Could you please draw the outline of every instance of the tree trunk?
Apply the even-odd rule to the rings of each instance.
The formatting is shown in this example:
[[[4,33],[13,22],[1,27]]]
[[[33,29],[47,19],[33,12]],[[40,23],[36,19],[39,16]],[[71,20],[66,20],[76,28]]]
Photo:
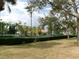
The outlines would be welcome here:
[[[67,27],[67,39],[71,38],[69,36],[69,29]]]
[[[79,47],[79,18],[77,18],[77,44]]]
[[[51,37],[52,35],[52,23],[53,22],[49,21],[48,28],[48,35],[49,33]]]

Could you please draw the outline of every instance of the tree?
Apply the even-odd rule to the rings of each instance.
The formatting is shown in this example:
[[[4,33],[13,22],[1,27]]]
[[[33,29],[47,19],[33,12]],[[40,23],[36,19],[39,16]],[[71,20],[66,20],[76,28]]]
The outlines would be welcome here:
[[[46,5],[43,3],[48,1],[46,0],[43,2],[39,0],[28,0],[28,5],[25,9],[29,10],[27,11],[30,12],[31,18],[31,37],[32,35],[32,20],[33,22],[32,17],[33,12],[39,10],[38,8],[41,8],[41,6],[45,5],[44,6]],[[39,6],[39,7],[36,7],[36,5]],[[43,4],[44,5],[42,5],[42,4]]]
[[[59,21],[60,21],[57,17],[53,16],[53,17],[46,16],[45,18],[40,19],[40,21],[39,21],[41,26],[44,28],[46,26],[48,26],[48,35],[49,33],[52,37],[52,33],[54,35],[60,35],[61,33],[61,25]]]
[[[67,0],[69,1],[65,0],[56,0],[53,2],[52,3],[54,7],[52,8],[56,10],[58,9],[58,12],[63,11],[64,11],[64,15],[65,14],[71,15],[77,18],[77,41],[79,46],[79,19],[78,6],[79,4],[77,2],[79,1],[75,0]]]
[[[11,34],[15,34],[17,30],[16,29],[16,25],[11,25],[10,24],[8,33]]]
[[[27,9],[30,14],[31,21],[31,38],[33,34],[32,33],[33,33],[32,30],[32,16],[34,15],[32,15],[34,11],[34,7],[33,9],[34,6],[32,4],[28,4],[30,5],[25,8],[26,9]]]
[[[40,22],[40,26],[44,29],[45,26],[48,26],[48,35],[49,33],[52,37],[52,18],[50,17],[44,17],[46,18],[41,18],[39,22]],[[50,20],[50,21],[49,22],[49,20]]]
[[[5,8],[4,9],[5,2],[11,3],[12,5],[16,4],[16,0],[0,0],[0,11],[4,10]],[[9,11],[11,11],[9,5],[8,7]]]
[[[60,15],[60,19],[61,19],[62,30],[64,34],[67,35],[67,37],[69,39],[69,35],[72,35],[72,33],[74,32],[75,33],[73,30],[74,29],[76,28],[76,22],[75,22],[75,18],[72,16],[67,14],[62,14],[62,15]],[[73,31],[73,32],[72,31]],[[71,32],[72,32],[72,33]]]
[[[43,3],[41,7],[44,6],[45,4],[50,4],[52,8],[52,10],[51,13],[53,13],[53,11],[60,13],[62,10],[65,14],[72,15],[73,16],[76,17],[77,20],[77,41],[79,46],[79,13],[78,10],[79,9],[78,6],[79,6],[78,0],[39,0],[41,2]],[[36,7],[39,7],[40,5],[38,5],[36,4],[36,5],[34,4],[34,2],[32,4],[34,4]],[[38,0],[34,0],[35,1],[35,3],[38,2]],[[32,1],[33,1],[33,0]]]
[[[0,22],[0,34],[4,34],[3,33],[5,30],[6,23],[2,22],[2,19]]]
[[[22,36],[29,36],[27,35],[28,29],[28,28],[25,23],[23,26],[20,21],[19,23],[16,23],[16,27],[18,32],[21,32],[19,34]]]

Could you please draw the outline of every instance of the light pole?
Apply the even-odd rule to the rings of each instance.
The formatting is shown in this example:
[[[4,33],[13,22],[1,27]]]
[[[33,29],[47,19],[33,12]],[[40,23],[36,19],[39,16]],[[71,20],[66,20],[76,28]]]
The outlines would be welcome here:
[[[33,11],[31,7],[30,15],[31,13],[31,38],[33,36],[32,33],[33,33],[32,30],[32,15]]]

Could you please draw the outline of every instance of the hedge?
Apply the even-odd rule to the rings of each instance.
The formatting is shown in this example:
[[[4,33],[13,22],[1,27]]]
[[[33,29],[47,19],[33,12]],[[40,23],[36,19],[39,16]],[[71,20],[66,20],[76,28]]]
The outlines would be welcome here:
[[[36,41],[39,42],[40,41],[44,41],[53,40],[57,40],[67,38],[67,36],[56,36],[54,37],[50,36],[46,36],[34,37],[6,37],[2,36],[2,38],[0,35],[0,44],[16,44],[29,43]],[[75,36],[69,36],[72,37],[77,37]]]

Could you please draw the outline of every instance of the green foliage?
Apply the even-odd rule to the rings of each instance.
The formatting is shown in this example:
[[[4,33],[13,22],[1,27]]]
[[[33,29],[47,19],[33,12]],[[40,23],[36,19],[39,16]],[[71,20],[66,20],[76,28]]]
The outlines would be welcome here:
[[[41,9],[48,4],[48,0],[29,0],[29,2],[28,2],[30,9],[32,7],[36,9]]]
[[[53,35],[58,34],[59,36],[59,34],[62,30],[61,29],[61,25],[58,18],[56,17],[48,17],[47,15],[47,17],[40,19],[40,25],[41,23],[40,27],[41,25],[44,29],[45,26],[48,26],[48,34],[52,35],[53,33]]]
[[[27,36],[31,36],[29,34],[31,33],[28,33],[32,31],[30,31],[31,29],[31,27],[27,26],[25,22],[23,25],[20,23],[16,23],[17,31],[18,32],[20,32],[20,36],[25,36],[23,37]]]
[[[7,23],[1,22],[0,23],[0,35],[2,33],[6,33],[6,32],[8,28],[7,27]]]
[[[9,28],[8,34],[15,34],[16,32],[16,28],[15,27],[17,26],[13,25],[10,25]]]

